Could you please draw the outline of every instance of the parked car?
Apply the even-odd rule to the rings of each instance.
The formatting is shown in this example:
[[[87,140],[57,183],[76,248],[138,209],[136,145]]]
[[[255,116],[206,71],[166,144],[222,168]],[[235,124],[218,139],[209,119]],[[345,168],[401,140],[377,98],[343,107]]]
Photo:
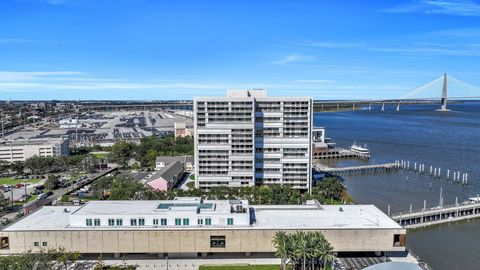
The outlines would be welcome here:
[[[19,184],[15,184],[15,185],[16,188],[20,188],[26,185],[22,183],[17,183]]]

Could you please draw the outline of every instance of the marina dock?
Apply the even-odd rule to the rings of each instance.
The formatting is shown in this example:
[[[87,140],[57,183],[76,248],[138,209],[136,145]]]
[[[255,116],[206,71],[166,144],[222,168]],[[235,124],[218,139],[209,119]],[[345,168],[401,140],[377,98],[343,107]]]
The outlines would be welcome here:
[[[387,172],[396,171],[400,169],[399,163],[388,163],[380,164],[366,165],[346,167],[341,167],[339,168],[329,167],[315,162],[314,167],[318,172],[323,172],[335,175],[354,175],[363,174],[382,173]]]
[[[480,201],[477,200],[473,202],[469,201],[441,207],[427,208],[419,210],[395,214],[390,217],[405,228],[410,229],[423,227],[446,223],[463,220],[476,218],[480,217]]]

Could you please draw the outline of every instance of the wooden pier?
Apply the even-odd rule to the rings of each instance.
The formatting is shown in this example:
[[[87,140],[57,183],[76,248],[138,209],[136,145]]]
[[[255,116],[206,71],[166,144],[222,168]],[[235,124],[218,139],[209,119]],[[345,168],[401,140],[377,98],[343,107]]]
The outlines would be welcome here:
[[[396,214],[391,216],[392,219],[405,228],[410,229],[423,227],[469,219],[480,217],[480,201],[475,202],[465,202],[458,204],[449,205],[441,207],[427,208],[420,210]]]
[[[344,167],[336,168],[325,166],[317,163],[313,165],[317,171],[323,172],[335,175],[353,175],[364,174],[381,173],[385,172],[396,171],[400,169],[399,163],[388,163],[382,164],[366,165],[358,166]]]

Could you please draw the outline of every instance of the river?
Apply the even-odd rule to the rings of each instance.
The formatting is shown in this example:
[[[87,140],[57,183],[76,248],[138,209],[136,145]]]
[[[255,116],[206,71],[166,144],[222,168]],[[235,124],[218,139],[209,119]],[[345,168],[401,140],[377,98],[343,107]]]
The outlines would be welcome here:
[[[480,103],[476,102],[449,105],[450,112],[437,112],[438,105],[405,106],[397,113],[394,106],[386,108],[386,112],[381,112],[378,107],[371,111],[364,110],[358,111],[314,113],[314,125],[326,127],[326,137],[331,138],[341,147],[347,148],[356,141],[360,145],[367,145],[371,153],[371,158],[368,162],[355,160],[346,160],[330,161],[329,166],[344,166],[368,163],[372,164],[390,162],[397,160],[409,160],[412,167],[415,162],[425,164],[425,175],[421,176],[410,172],[403,172],[357,176],[345,176],[345,183],[349,192],[355,199],[357,203],[374,204],[386,213],[389,205],[392,213],[408,211],[410,206],[414,209],[421,209],[425,199],[429,208],[439,204],[440,191],[441,187],[443,191],[444,204],[454,204],[456,196],[460,202],[480,193]],[[480,221],[465,221],[408,231],[407,248],[435,270],[466,269],[480,269]],[[447,170],[468,173],[468,184],[464,185],[445,179]],[[442,179],[431,179],[428,175],[430,165],[441,169]]]

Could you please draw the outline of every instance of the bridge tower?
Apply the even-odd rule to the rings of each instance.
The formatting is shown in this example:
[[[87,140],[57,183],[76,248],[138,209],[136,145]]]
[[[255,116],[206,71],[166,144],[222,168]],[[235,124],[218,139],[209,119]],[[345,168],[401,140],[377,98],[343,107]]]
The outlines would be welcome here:
[[[441,99],[441,109],[437,110],[440,111],[451,111],[447,109],[447,75],[445,72],[443,80],[442,96]]]

